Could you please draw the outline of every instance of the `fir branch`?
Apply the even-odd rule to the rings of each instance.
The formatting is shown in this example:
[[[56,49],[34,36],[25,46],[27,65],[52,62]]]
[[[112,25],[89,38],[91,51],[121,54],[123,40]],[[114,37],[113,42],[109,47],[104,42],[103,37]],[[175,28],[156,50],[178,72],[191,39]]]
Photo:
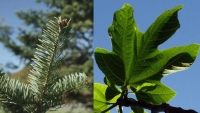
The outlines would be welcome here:
[[[37,46],[36,51],[33,58],[34,64],[32,64],[32,69],[30,70],[32,74],[29,75],[29,84],[25,84],[16,79],[12,79],[7,76],[3,76],[1,69],[0,72],[0,88],[1,86],[0,93],[0,102],[6,107],[13,112],[17,113],[26,112],[42,113],[50,108],[64,103],[62,96],[65,92],[75,91],[83,87],[86,82],[87,76],[83,73],[77,73],[60,77],[59,66],[59,62],[62,57],[61,57],[63,45],[63,41],[65,40],[69,42],[70,37],[63,40],[63,36],[65,32],[69,31],[68,26],[70,21],[64,20],[60,17],[53,21],[51,19],[47,25],[47,29],[43,31],[43,37],[39,39],[41,44]]]
[[[4,105],[2,106],[6,107],[11,110],[14,109],[14,110],[18,109],[19,111],[19,113],[22,111],[23,111],[23,107],[25,107],[29,104],[33,103],[34,99],[33,101],[33,97],[32,93],[33,94],[28,85],[24,83],[22,83],[18,80],[10,78],[7,76],[5,75],[0,77],[0,100],[1,98],[0,102]]]
[[[62,41],[63,43],[62,37],[65,32],[65,31],[69,31],[67,27],[69,23],[70,22],[66,20],[62,20],[61,17],[57,18],[57,22],[55,21],[51,21],[47,24],[47,28],[48,29],[44,30],[43,38],[38,40],[42,43],[41,44],[40,46],[39,44],[33,60],[36,64],[33,64],[33,69],[30,71],[33,73],[30,77],[30,85],[32,90],[36,92],[34,96],[38,101],[39,106],[45,105],[42,107],[47,108],[62,104],[63,102],[61,95],[67,91],[72,91],[82,86],[82,85],[86,79],[86,75],[84,74],[75,74],[74,76],[70,75],[64,76],[64,77],[60,79],[58,78],[60,74],[61,73],[57,73],[58,68],[59,64],[60,55],[62,54]]]

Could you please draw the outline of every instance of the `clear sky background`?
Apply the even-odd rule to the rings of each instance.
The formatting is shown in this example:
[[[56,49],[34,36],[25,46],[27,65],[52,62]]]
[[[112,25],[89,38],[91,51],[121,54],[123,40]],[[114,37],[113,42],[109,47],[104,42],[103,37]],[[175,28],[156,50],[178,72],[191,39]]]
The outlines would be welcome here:
[[[99,47],[104,48],[111,51],[111,42],[108,35],[107,31],[108,27],[112,22],[114,12],[120,9],[124,3],[128,3],[132,5],[134,9],[134,16],[137,24],[139,28],[142,32],[145,32],[149,26],[153,23],[158,16],[166,10],[173,8],[178,5],[182,4],[185,6],[179,11],[178,16],[181,26],[173,36],[167,41],[158,48],[161,49],[165,49],[171,47],[190,44],[193,43],[200,43],[200,1],[196,0],[191,1],[187,0],[95,0],[94,3],[94,48]],[[200,113],[200,57],[197,58],[193,65],[187,70],[171,74],[163,78],[162,82],[177,92],[177,95],[168,103],[172,106],[177,107],[181,107],[185,109],[193,109]],[[95,62],[94,67],[94,81],[97,82],[103,83],[104,74],[101,72]],[[126,109],[123,113],[128,113],[132,110]],[[117,113],[116,108],[111,113]]]
[[[20,11],[21,10],[25,11],[31,9],[40,9],[47,10],[47,8],[44,4],[40,3],[36,3],[35,0],[2,0],[4,1],[0,1],[0,21],[2,18],[6,18],[5,19],[2,25],[6,25],[14,27],[13,28],[13,35],[10,37],[15,40],[18,34],[18,27],[29,29],[31,29],[31,27],[28,27],[24,25],[23,21],[18,18],[15,14],[16,11]],[[0,64],[3,68],[4,66],[5,71],[8,71],[7,67],[6,69],[5,67],[6,63],[11,62],[15,64],[16,65],[21,66],[18,69],[14,70],[8,70],[14,73],[24,67],[23,62],[20,62],[20,60],[18,56],[14,56],[14,54],[9,50],[4,47],[2,43],[0,43]]]

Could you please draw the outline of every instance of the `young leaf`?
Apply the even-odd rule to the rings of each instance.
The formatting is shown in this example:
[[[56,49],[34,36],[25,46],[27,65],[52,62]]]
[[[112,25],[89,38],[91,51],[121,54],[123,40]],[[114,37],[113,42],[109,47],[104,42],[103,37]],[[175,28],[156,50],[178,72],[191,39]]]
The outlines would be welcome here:
[[[117,95],[116,87],[112,87],[115,85],[123,86],[120,88],[125,91],[129,87],[135,93],[138,100],[142,100],[152,104],[159,104],[167,102],[173,98],[176,93],[171,89],[160,82],[161,78],[169,74],[189,68],[193,63],[197,56],[199,49],[199,44],[192,44],[184,46],[180,46],[171,48],[164,50],[158,50],[158,46],[162,44],[172,36],[180,26],[178,19],[178,12],[183,6],[181,5],[166,11],[158,17],[154,23],[149,27],[145,33],[140,32],[138,28],[134,19],[133,13],[133,9],[130,5],[126,4],[121,9],[115,12],[112,24],[108,27],[108,33],[111,39],[112,43],[112,53],[104,49],[98,48],[95,51],[95,58],[97,63],[99,67],[105,75],[108,80],[105,84],[112,86],[107,88],[108,91],[112,92],[111,88],[115,89],[114,91]],[[141,109],[133,108],[133,112],[145,112]],[[106,94],[106,99],[109,99],[115,96],[113,93],[110,97]],[[112,82],[112,84],[109,83]]]
[[[94,92],[93,90],[94,94],[94,111],[99,112],[100,112],[108,108],[108,105],[106,104],[107,102],[105,98],[105,93],[107,86],[102,84],[96,83],[94,83]]]
[[[133,9],[130,5],[126,4],[121,9],[115,12],[113,21],[112,25],[108,28],[108,32],[110,33],[112,37],[111,42],[112,40],[113,51],[111,52],[103,50],[107,52],[95,51],[95,55],[96,61],[99,67],[105,74],[108,79],[115,81],[115,85],[133,85],[139,82],[147,81],[149,79],[160,80],[164,75],[173,73],[178,71],[187,69],[193,63],[197,56],[199,48],[199,44],[193,44],[185,46],[176,47],[165,50],[159,51],[157,47],[171,37],[180,26],[177,16],[178,11],[182,8],[182,4],[172,9],[166,11],[157,18],[155,22],[151,25],[145,33],[140,32],[135,22],[133,15]],[[116,54],[118,61],[122,62],[123,65],[118,66],[118,65],[117,60],[113,60],[113,57],[110,56],[110,54]],[[109,56],[109,60],[105,58],[105,53]],[[110,65],[115,62],[115,66]],[[106,61],[110,63],[108,66]],[[124,69],[120,72],[119,70]]]
[[[156,88],[152,88],[152,86],[154,86],[153,84],[149,83],[145,83],[140,86],[139,85],[136,92],[136,96],[138,100],[143,100],[149,103],[156,104],[161,104],[167,102],[172,99],[175,95],[176,94],[173,90],[161,83],[156,82],[158,83],[156,83]]]
[[[94,92],[93,90],[94,94],[94,111],[97,113],[101,112],[105,110],[109,107],[109,105],[108,107],[109,103],[115,103],[120,96],[121,95],[116,95],[115,97],[108,101],[107,101],[105,97],[106,97],[106,94],[105,93],[108,87],[106,85],[98,83],[94,83]],[[109,113],[108,111],[107,113]]]

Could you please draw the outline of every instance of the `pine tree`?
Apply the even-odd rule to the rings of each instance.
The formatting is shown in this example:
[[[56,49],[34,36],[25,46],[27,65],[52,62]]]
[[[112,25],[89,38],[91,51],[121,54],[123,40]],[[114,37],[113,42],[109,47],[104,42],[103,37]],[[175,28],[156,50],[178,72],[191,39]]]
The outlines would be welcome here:
[[[64,35],[65,32],[69,32],[68,27],[70,21],[64,20],[60,17],[53,21],[51,19],[47,25],[47,28],[43,32],[42,38],[39,39],[40,44],[37,44],[36,52],[34,54],[34,58],[32,59],[34,62],[32,65],[31,74],[27,77],[29,77],[29,84],[23,83],[16,79],[13,79],[3,74],[1,69],[0,72],[0,103],[14,113],[28,113],[32,112],[37,113],[45,113],[49,108],[57,106],[63,104],[64,102],[62,95],[67,91],[70,92],[76,91],[86,84],[87,76],[83,73],[77,73],[69,75],[60,76],[59,64],[62,58],[64,58],[63,51],[64,42],[69,42],[70,39]]]

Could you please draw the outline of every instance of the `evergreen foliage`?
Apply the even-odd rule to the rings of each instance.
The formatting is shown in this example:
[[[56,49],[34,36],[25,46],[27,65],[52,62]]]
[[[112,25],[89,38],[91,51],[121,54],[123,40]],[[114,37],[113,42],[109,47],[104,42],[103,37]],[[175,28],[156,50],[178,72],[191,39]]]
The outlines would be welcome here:
[[[43,37],[39,38],[40,44],[37,45],[36,51],[33,59],[34,63],[32,65],[31,74],[27,77],[29,77],[29,84],[23,83],[16,79],[13,79],[7,76],[2,74],[2,69],[0,75],[0,103],[14,113],[28,113],[32,112],[37,113],[43,113],[50,108],[64,103],[62,96],[66,91],[70,92],[77,91],[81,87],[83,87],[86,83],[87,76],[83,73],[77,73],[69,75],[60,76],[59,69],[60,62],[64,58],[63,51],[64,42],[69,43],[70,38],[65,37],[64,33],[70,32],[69,29],[70,21],[64,20],[60,17],[53,21],[51,19],[47,25],[47,29],[43,31]]]
[[[32,59],[37,46],[41,42],[37,39],[42,37],[42,29],[44,29],[49,18],[52,18],[60,16],[64,18],[71,18],[72,22],[69,26],[69,28],[74,28],[70,32],[66,32],[62,37],[74,37],[70,40],[70,44],[66,41],[63,42],[63,52],[68,54],[61,60],[60,64],[60,68],[61,68],[59,72],[61,76],[64,75],[68,75],[72,73],[79,72],[83,72],[87,75],[90,80],[92,80],[93,74],[93,60],[91,57],[93,53],[92,44],[93,40],[93,0],[34,0],[39,4],[43,4],[47,6],[47,10],[43,10],[33,9],[18,11],[16,13],[17,17],[23,22],[25,26],[19,26],[17,33],[17,37],[12,37],[13,33],[12,26],[6,26],[0,25],[0,42],[15,55],[19,56],[21,63],[25,64],[24,68],[18,72],[10,74],[10,78],[18,78],[22,82],[29,83],[28,73],[29,73],[30,64],[32,63]],[[92,87],[88,87],[86,91],[70,93],[70,95],[68,91],[66,95],[74,97],[72,99],[76,101],[80,102],[80,98],[85,98],[82,96],[85,92],[88,100],[92,100]],[[9,62],[5,66],[9,67],[5,69],[8,74],[8,68],[14,68],[18,67],[18,65]],[[80,96],[74,96],[78,94]],[[28,27],[32,29],[28,29]],[[91,102],[91,101],[86,104]]]
[[[52,18],[60,16],[64,18],[71,18],[73,23],[68,26],[73,29],[70,33],[66,32],[65,36],[74,37],[74,38],[70,40],[71,42],[70,44],[66,42],[64,42],[63,46],[64,50],[69,54],[63,59],[62,65],[67,67],[74,71],[77,70],[72,67],[71,69],[70,66],[73,65],[82,65],[87,62],[91,62],[91,57],[93,53],[92,45],[93,31],[93,0],[40,0],[36,0],[36,2],[45,4],[47,6],[48,10],[45,11],[43,10],[32,9],[24,11],[20,11],[16,12],[17,17],[22,20],[26,26],[30,26],[31,30],[25,29],[21,27],[18,28],[18,36],[13,38],[12,35],[12,27],[8,26],[4,26],[0,25],[0,42],[2,42],[5,46],[8,49],[16,55],[20,57],[20,58],[25,64],[29,64],[33,61],[30,59],[34,57],[33,56],[36,46],[36,44],[39,44],[38,38],[42,37],[41,31],[42,33],[42,29],[46,28],[45,27],[46,22],[50,18]],[[92,62],[91,64],[86,68],[91,68],[93,67]],[[70,47],[71,49],[70,50],[66,49]],[[93,75],[88,75],[91,76]]]

